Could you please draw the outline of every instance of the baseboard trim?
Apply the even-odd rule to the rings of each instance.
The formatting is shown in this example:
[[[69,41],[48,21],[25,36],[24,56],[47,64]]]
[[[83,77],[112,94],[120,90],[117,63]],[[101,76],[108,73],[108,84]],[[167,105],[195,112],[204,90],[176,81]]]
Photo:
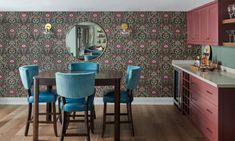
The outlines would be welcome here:
[[[171,97],[135,97],[133,103],[133,104],[140,105],[173,105],[173,98]],[[27,99],[24,97],[1,97],[0,100],[0,105],[26,105],[27,103]],[[95,97],[95,101],[94,99],[95,105],[103,105],[103,101],[102,97]]]

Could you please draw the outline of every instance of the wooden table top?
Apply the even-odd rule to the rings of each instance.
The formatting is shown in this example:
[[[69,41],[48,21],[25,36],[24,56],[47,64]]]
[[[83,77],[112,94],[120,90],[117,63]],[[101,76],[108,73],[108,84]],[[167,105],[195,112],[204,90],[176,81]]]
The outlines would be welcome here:
[[[96,72],[96,80],[99,79],[107,79],[112,80],[112,79],[116,80],[117,79],[121,79],[122,77],[122,75],[123,73],[119,71],[98,71],[100,72]],[[45,71],[39,72],[39,74],[33,78],[40,79],[55,79],[55,73],[58,72],[64,72],[71,73],[69,72],[74,73],[78,73],[93,72],[91,71],[61,71],[52,70],[48,71]]]

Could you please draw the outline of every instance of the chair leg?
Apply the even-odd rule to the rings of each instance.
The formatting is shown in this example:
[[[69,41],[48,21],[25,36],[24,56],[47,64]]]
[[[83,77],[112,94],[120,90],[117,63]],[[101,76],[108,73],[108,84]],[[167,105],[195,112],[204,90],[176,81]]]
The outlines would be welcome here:
[[[60,96],[58,99],[58,105],[59,117],[59,121],[62,125],[62,115],[60,107],[61,101]]]
[[[129,124],[129,128],[131,128],[131,124],[129,123],[131,123],[130,118],[129,105],[129,104],[128,102],[126,106],[127,110],[127,116]]]
[[[52,104],[50,103],[46,103],[46,111],[47,115],[46,116],[46,121],[52,121],[52,118],[50,114],[47,113],[53,113],[52,112]]]
[[[52,105],[53,119],[54,132],[55,136],[58,136],[57,131],[57,125],[56,112],[56,106],[54,101],[51,105]]]
[[[32,103],[29,103],[28,106],[28,115],[26,123],[25,132],[25,134],[23,135],[27,136],[28,134],[31,117],[32,111]]]
[[[62,112],[62,124],[60,136],[60,141],[63,141],[64,139],[64,135],[66,131],[66,124],[65,126],[66,122],[66,117],[67,119],[66,114],[63,110]]]
[[[91,131],[94,135],[94,107],[90,112],[90,123]]]
[[[104,105],[103,114],[103,120],[102,133],[102,137],[104,137],[105,128],[106,124],[106,115],[107,103],[105,101]]]
[[[132,136],[134,136],[134,129],[133,122],[132,109],[131,103],[130,102],[128,107],[129,107],[128,113],[130,116],[130,122],[131,126]]]
[[[73,112],[73,118],[74,120],[76,116],[76,112]]]
[[[66,117],[65,122],[65,132],[67,130],[70,122],[70,113],[66,112],[65,113],[65,119]]]
[[[95,119],[96,119],[96,115],[95,108],[94,106],[94,112],[93,110],[94,118]]]
[[[85,122],[87,130],[87,141],[90,141],[90,130],[88,118],[88,109],[86,109],[85,114]]]

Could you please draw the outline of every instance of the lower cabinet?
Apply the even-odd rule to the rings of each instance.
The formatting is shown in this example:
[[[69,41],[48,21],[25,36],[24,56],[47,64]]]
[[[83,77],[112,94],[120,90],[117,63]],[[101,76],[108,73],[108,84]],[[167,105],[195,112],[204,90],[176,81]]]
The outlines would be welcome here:
[[[190,108],[191,115],[190,113],[190,117],[195,126],[202,132],[207,139],[209,141],[218,141],[217,134],[218,136],[218,128],[216,124],[217,123],[205,117],[201,110],[196,106],[192,105],[191,110]]]
[[[184,73],[183,78],[182,88],[185,89],[182,93],[183,99],[188,102],[183,102],[183,106],[182,108],[185,115],[189,117],[194,124],[203,134],[208,141],[231,141],[235,140],[235,88],[221,88],[215,87],[206,82],[203,81],[187,73],[183,72]]]

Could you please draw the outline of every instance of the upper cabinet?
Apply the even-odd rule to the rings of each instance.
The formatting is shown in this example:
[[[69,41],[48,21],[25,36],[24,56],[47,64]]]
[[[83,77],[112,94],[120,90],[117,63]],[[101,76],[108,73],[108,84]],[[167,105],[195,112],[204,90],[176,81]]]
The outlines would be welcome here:
[[[187,15],[187,30],[188,40],[187,38],[188,44],[193,44],[208,45],[206,44],[213,45],[218,45],[219,43],[218,36],[219,38],[218,31],[218,3],[216,2],[212,2],[214,3],[211,3],[201,7],[188,12]]]
[[[187,14],[187,29],[188,33],[187,35],[188,43],[194,44],[198,44],[197,43],[199,40],[199,29],[198,31],[199,27],[199,11],[192,11],[188,13]]]
[[[188,44],[209,45],[230,46],[235,47],[235,15],[234,13],[232,17],[229,16],[228,10],[228,6],[234,4],[235,4],[235,0],[217,0],[215,1],[210,3],[199,7],[188,12],[187,15],[187,40]]]
[[[213,45],[217,45],[219,44],[219,40],[218,36],[219,38],[218,28],[219,30],[218,25],[218,3],[216,3],[211,5],[210,5],[208,9],[209,14],[208,19],[209,19],[208,24],[209,22],[208,27],[209,25],[208,32],[209,40],[212,46]]]

